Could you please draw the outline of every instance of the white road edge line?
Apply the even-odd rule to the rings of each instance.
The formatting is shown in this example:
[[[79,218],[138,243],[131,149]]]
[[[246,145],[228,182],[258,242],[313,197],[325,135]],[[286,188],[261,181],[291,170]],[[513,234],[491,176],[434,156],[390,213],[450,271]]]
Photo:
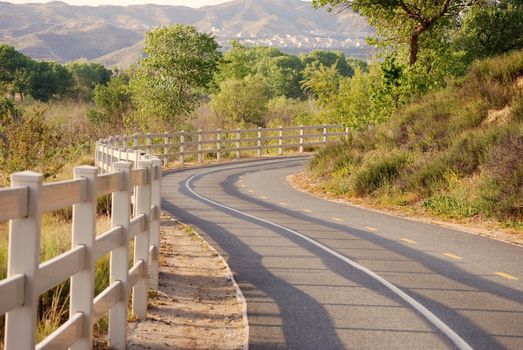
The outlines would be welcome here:
[[[411,306],[434,326],[447,336],[460,350],[473,350],[473,348],[462,338],[448,326],[429,310],[413,298],[396,286],[379,275],[324,245],[301,233],[281,225],[246,213],[222,204],[201,195],[192,189],[191,184],[197,178],[202,177],[211,173],[227,170],[229,168],[240,168],[238,167],[221,167],[221,168],[194,175],[185,181],[185,186],[188,191],[198,198],[212,204],[223,208],[241,215],[275,227],[286,231],[305,240],[323,250],[343,261],[354,268],[359,270],[368,275],[383,285]]]

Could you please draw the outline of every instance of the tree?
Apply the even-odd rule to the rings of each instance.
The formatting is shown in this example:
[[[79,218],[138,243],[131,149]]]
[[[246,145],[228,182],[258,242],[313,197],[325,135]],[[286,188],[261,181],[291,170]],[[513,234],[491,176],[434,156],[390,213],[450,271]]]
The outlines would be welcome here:
[[[29,89],[31,77],[31,69],[34,62],[32,59],[17,51],[11,46],[3,44],[0,44],[0,83],[12,97],[13,102],[17,93],[19,94],[22,99]]]
[[[267,104],[269,100],[269,91],[264,78],[258,75],[252,76],[250,75],[242,79],[232,79],[225,81],[220,84],[220,91],[216,94],[212,96],[211,105],[212,108],[225,125],[258,126],[264,126],[264,116],[267,111]]]
[[[125,118],[130,112],[132,108],[129,87],[129,77],[126,75],[119,75],[111,79],[107,85],[97,85],[94,89],[93,99],[95,103],[96,108],[89,110],[89,119],[95,124],[102,124],[107,126],[113,130],[121,130],[124,125]]]
[[[197,91],[209,89],[222,56],[218,44],[212,35],[198,32],[195,27],[177,24],[172,26],[158,28],[147,33],[145,52],[147,57],[140,62],[139,66],[132,75],[130,83],[133,103],[136,107],[140,119],[144,122],[150,119],[170,123],[171,127],[183,125],[184,117],[196,109],[202,97]],[[146,125],[142,125],[143,128],[151,128],[151,122]]]
[[[335,66],[337,71],[339,75],[346,77],[350,77],[354,74],[354,70],[348,63],[344,53],[337,51],[331,51],[315,50],[306,55],[301,55],[301,59],[303,63],[306,67],[319,68],[322,66],[329,68]]]
[[[90,63],[82,61],[77,61],[66,64],[66,67],[73,79],[74,83],[70,92],[70,96],[79,100],[88,101],[92,100],[93,91],[96,85],[105,85],[111,79],[112,71],[97,63]]]
[[[416,63],[420,46],[420,40],[425,35],[429,35],[434,27],[447,25],[458,20],[461,13],[466,9],[479,2],[479,0],[435,0],[429,1],[407,0],[312,0],[315,7],[329,6],[331,10],[349,8],[369,19],[369,23],[377,28],[378,36],[392,44],[408,44],[408,63],[411,67]]]

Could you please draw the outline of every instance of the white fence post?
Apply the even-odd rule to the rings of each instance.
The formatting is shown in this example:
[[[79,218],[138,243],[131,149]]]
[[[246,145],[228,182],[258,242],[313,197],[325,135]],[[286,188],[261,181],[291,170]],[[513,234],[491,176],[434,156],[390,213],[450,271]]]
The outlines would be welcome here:
[[[345,127],[345,138],[348,142],[349,138],[349,134],[350,136],[349,131],[349,127]]]
[[[179,154],[179,160],[182,165],[184,164],[185,160],[184,154],[185,150],[184,151],[185,141],[185,131],[183,130],[182,129],[180,137]]]
[[[150,264],[149,277],[150,275],[149,282],[150,288],[154,290],[158,290],[159,257],[160,241],[159,235],[160,231],[161,203],[161,188],[162,166],[162,162],[156,158],[152,158],[153,166],[152,170],[153,174],[151,188],[151,206],[155,211],[152,216],[150,227],[150,245],[153,249]]]
[[[141,319],[146,318],[147,308],[147,295],[148,291],[147,274],[147,270],[149,258],[149,244],[150,232],[151,210],[151,196],[152,162],[149,160],[141,160],[137,162],[139,169],[146,169],[147,173],[147,185],[137,187],[135,194],[136,215],[145,214],[146,218],[145,223],[145,231],[139,234],[135,237],[134,250],[134,262],[135,264],[142,260],[144,264],[143,268],[144,274],[138,283],[133,287],[132,306],[133,312]]]
[[[94,288],[94,278],[95,262],[93,258],[93,249],[96,232],[96,209],[97,205],[96,188],[97,168],[89,166],[81,166],[74,169],[75,179],[85,178],[87,182],[86,201],[73,205],[73,221],[72,244],[73,249],[79,246],[86,246],[84,270],[78,272],[71,277],[70,296],[70,318],[80,311],[83,315],[83,337],[70,349],[74,350],[85,350],[92,349],[92,329],[91,322],[93,306]]]
[[[258,127],[257,138],[257,157],[260,158],[262,157],[262,128],[260,127]]]
[[[35,342],[36,319],[38,303],[38,296],[35,289],[35,284],[40,258],[40,210],[39,197],[42,185],[43,175],[35,172],[26,171],[11,175],[11,187],[24,186],[28,188],[28,211],[26,217],[10,221],[9,234],[8,268],[7,277],[12,277],[19,274],[25,275],[25,283],[24,290],[18,293],[24,293],[24,305],[7,313],[5,331],[5,350],[25,350],[34,349]]]
[[[202,129],[199,129],[198,134],[198,142],[197,146],[198,156],[198,163],[202,163],[203,162],[202,147],[203,136],[202,133]]]
[[[146,153],[148,154],[152,154],[152,140],[151,133],[148,133],[146,137]]]
[[[241,137],[241,133],[239,128],[238,127],[236,134],[236,159],[240,159],[241,154],[240,153]]]
[[[299,148],[299,152],[301,155],[304,151],[304,126],[302,125],[301,124],[300,129]]]
[[[111,252],[110,259],[110,284],[120,281],[122,286],[120,297],[120,301],[113,306],[109,311],[109,330],[108,334],[110,347],[115,349],[122,350],[126,349],[127,345],[127,311],[128,289],[129,242],[127,236],[127,230],[129,226],[131,193],[131,179],[132,163],[128,162],[119,162],[114,165],[115,171],[121,172],[124,178],[122,191],[112,193],[112,204],[111,225],[113,228],[121,226],[124,231],[122,245]]]
[[[324,124],[323,129],[323,143],[326,144],[327,142],[328,135],[327,132],[327,126],[328,125]]]
[[[279,155],[283,155],[283,126],[280,126],[279,129],[278,147],[278,153]]]
[[[138,135],[136,132],[134,135],[133,133],[133,145],[136,149],[139,145],[139,142]]]
[[[168,147],[170,140],[168,132],[165,132],[164,135],[164,139],[163,158],[163,164],[166,166],[168,163],[168,153],[169,147]]]
[[[217,129],[216,137],[217,157],[217,161],[220,161],[221,159],[221,129]]]

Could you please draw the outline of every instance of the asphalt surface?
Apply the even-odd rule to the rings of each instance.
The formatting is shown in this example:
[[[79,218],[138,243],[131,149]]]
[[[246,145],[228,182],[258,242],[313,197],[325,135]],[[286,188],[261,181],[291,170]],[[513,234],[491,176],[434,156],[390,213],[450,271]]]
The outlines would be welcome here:
[[[194,226],[227,260],[247,301],[250,330],[249,349],[523,349],[523,248],[484,237],[369,211],[340,203],[326,201],[295,190],[286,183],[287,175],[302,170],[308,159],[296,157],[232,163],[200,168],[189,168],[163,174],[163,208],[179,219]]]

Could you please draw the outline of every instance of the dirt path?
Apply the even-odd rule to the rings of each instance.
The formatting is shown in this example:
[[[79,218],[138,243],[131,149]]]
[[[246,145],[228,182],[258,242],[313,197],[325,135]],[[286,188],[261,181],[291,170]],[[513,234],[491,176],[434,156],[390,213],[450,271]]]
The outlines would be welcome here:
[[[162,220],[161,237],[160,280],[159,292],[151,292],[147,320],[129,323],[129,349],[244,349],[248,338],[245,311],[245,302],[233,279],[229,269],[221,256],[188,226],[182,225],[165,216]]]

